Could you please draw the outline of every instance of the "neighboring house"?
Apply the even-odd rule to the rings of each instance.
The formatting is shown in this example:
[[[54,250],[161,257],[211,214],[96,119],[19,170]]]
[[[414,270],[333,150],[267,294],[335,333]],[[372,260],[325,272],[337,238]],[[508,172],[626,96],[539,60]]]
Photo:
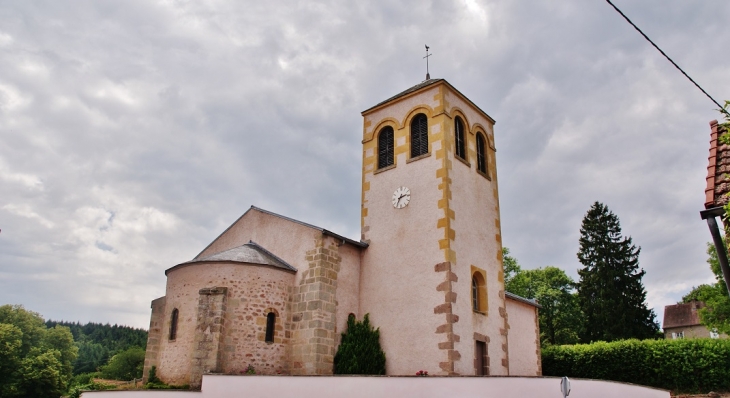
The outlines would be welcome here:
[[[709,330],[700,323],[699,310],[706,306],[703,302],[697,301],[693,301],[685,304],[678,304],[665,306],[663,328],[666,339],[695,338],[718,338],[721,336],[717,333]],[[722,337],[728,337],[723,334]]]
[[[362,164],[362,206],[351,210],[361,218],[361,239],[355,241],[318,227],[253,206],[195,258],[168,269],[166,295],[153,301],[144,375],[155,365],[158,377],[169,384],[187,384],[199,388],[203,373],[242,374],[250,364],[258,374],[325,375],[333,373],[333,358],[350,314],[360,319],[369,313],[371,324],[380,329],[380,341],[386,355],[387,375],[412,375],[423,369],[434,375],[541,375],[538,304],[504,291],[500,218],[493,126],[495,121],[444,79],[429,79],[363,112],[362,134],[353,132],[352,139],[362,142],[362,159],[352,157],[350,152],[336,154],[342,147],[313,142],[309,144]],[[322,207],[341,206],[323,191]],[[291,191],[291,201],[297,201],[296,191]],[[281,170],[296,173],[314,170]],[[274,162],[259,167],[276,167]]]

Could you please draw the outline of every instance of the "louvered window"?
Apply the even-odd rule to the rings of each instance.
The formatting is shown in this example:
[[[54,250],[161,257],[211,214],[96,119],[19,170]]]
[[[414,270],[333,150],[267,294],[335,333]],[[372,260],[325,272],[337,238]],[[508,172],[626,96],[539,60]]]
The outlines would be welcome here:
[[[393,128],[388,126],[382,129],[378,137],[378,169],[393,165],[394,163],[394,132]]]
[[[456,156],[466,160],[465,143],[464,125],[461,118],[457,116],[455,119],[455,144]]]
[[[428,153],[428,132],[427,117],[423,114],[418,114],[413,119],[411,123],[411,158],[413,158]]]
[[[477,133],[476,141],[477,157],[477,167],[479,171],[485,174],[487,173],[486,160],[486,149],[484,137],[481,133]]]

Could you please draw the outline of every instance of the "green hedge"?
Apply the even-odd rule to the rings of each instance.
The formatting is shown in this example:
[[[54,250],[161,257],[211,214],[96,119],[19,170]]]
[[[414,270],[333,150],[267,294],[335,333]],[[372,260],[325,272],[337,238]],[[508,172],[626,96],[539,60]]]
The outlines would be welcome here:
[[[710,391],[730,391],[730,339],[680,339],[676,340],[625,340],[608,343],[600,342],[589,344],[553,346],[542,349],[542,368],[544,376],[562,376],[619,381],[667,389],[676,392],[688,392],[706,393]]]

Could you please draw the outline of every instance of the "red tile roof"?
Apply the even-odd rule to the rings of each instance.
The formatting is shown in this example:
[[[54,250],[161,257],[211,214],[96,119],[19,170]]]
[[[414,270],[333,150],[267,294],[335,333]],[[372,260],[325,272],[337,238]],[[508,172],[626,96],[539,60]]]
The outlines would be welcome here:
[[[694,301],[690,303],[665,306],[663,325],[663,329],[679,327],[695,326],[700,324],[700,319],[697,309],[705,307],[704,303],[698,301]]]
[[[728,198],[725,194],[730,193],[730,180],[727,176],[730,172],[730,146],[722,144],[718,141],[719,136],[723,134],[724,130],[719,125],[716,119],[710,122],[711,131],[710,148],[708,160],[707,175],[706,179],[707,183],[705,191],[706,196],[705,203],[705,209],[722,206],[728,202]]]

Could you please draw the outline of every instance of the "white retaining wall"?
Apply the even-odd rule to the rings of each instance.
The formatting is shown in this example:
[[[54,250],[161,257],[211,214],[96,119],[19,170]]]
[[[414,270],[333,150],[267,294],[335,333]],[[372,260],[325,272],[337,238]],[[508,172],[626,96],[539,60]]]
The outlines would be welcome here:
[[[246,376],[204,375],[201,392],[179,391],[96,391],[83,393],[82,398],[254,398],[338,398],[405,397],[440,398],[445,397],[478,398],[561,398],[560,378],[536,377],[447,377],[329,376]],[[569,398],[623,398],[627,397],[670,398],[669,391],[609,381],[571,379],[572,390]]]

